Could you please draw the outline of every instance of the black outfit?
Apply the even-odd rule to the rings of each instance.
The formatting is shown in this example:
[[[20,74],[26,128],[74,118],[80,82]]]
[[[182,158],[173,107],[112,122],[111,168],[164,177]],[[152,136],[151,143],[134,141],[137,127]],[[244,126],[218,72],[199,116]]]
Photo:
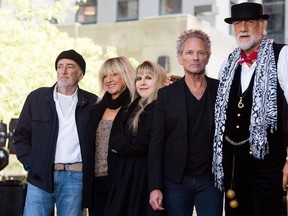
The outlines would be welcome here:
[[[115,130],[117,130],[118,121],[123,121],[120,117],[123,112],[127,111],[127,107],[130,100],[130,94],[127,88],[119,95],[119,97],[113,100],[110,94],[106,92],[102,100],[98,103],[96,105],[93,111],[91,119],[88,130],[86,142],[88,147],[86,154],[89,155],[89,159],[90,163],[84,170],[83,166],[83,176],[85,176],[87,180],[86,184],[83,185],[84,196],[83,197],[83,202],[86,203],[89,210],[89,216],[94,216],[92,215],[99,216],[104,215],[104,212],[108,197],[111,186],[111,179],[113,179],[113,176],[117,162],[117,156],[112,154],[108,151],[108,176],[98,177],[94,177],[95,159],[95,149],[96,131],[99,123],[104,113],[107,108],[114,109],[121,107],[113,121],[113,123],[110,134],[113,134]]]
[[[119,156],[117,170],[114,176],[109,198],[107,209],[106,216],[148,216],[159,215],[161,214],[153,210],[149,203],[148,179],[147,172],[147,158],[149,146],[150,136],[152,128],[154,112],[154,102],[147,105],[143,113],[141,114],[138,126],[138,131],[136,135],[133,135],[130,126],[130,122],[138,108],[138,103],[140,98],[137,98],[130,106],[127,114],[124,118],[126,119],[122,127],[120,125],[119,129],[125,130],[121,132],[111,134],[110,151]]]
[[[232,209],[229,205],[230,200],[226,196],[225,204],[225,211],[227,216],[281,216],[282,194],[283,194],[282,183],[282,172],[285,162],[286,153],[285,149],[283,123],[283,107],[287,105],[283,92],[278,81],[277,92],[277,98],[278,120],[277,130],[273,134],[268,131],[269,154],[263,159],[257,159],[250,154],[250,147],[249,142],[236,146],[231,144],[224,139],[223,146],[223,166],[225,175],[224,182],[225,192],[232,187],[235,191],[237,200],[239,204],[238,208]],[[230,92],[227,113],[226,128],[224,136],[232,137],[234,142],[239,142],[248,138],[252,103],[252,93],[255,73],[252,77],[249,85],[246,91],[242,95],[242,100],[245,105],[242,109],[238,108],[239,95],[241,91],[241,66],[238,66],[235,73]],[[276,63],[282,46],[273,44]]]
[[[54,86],[52,87],[42,87],[30,93],[26,100],[22,110],[16,127],[13,136],[14,144],[17,157],[23,165],[25,167],[31,169],[28,173],[28,182],[41,189],[50,193],[54,191],[53,180],[54,160],[56,148],[56,144],[58,135],[58,118],[55,103],[53,97]],[[87,130],[93,107],[97,100],[97,96],[93,94],[78,88],[78,100],[76,108],[75,117],[80,144],[83,167],[83,170],[89,163],[89,157],[86,153],[89,147],[85,142]],[[87,182],[87,178],[83,176],[83,185]],[[82,202],[83,208],[86,205]]]
[[[212,150],[211,145],[211,138],[210,136],[211,124],[205,124],[212,119],[208,119],[212,116],[206,114],[210,112],[210,109],[208,100],[209,98],[205,91],[199,101],[190,91],[187,85],[185,85],[185,93],[187,112],[187,125],[189,133],[187,134],[188,138],[187,153],[187,159],[185,171],[184,175],[192,177],[199,176],[209,176],[211,164],[211,154]],[[209,160],[206,160],[208,156]],[[198,144],[201,143],[201,145]]]
[[[206,113],[201,112],[201,104],[197,107],[190,106],[192,98],[187,93],[188,89],[183,78],[173,84],[158,91],[158,98],[155,107],[155,115],[149,152],[148,168],[149,176],[149,191],[157,189],[164,191],[164,181],[169,181],[175,183],[181,183],[184,176],[208,175],[212,178],[211,170],[214,128],[213,125],[215,100],[218,84],[217,80],[206,77],[207,83],[207,87],[205,94],[207,93],[207,98],[205,104]],[[197,146],[193,145],[200,140],[203,134],[192,135],[198,127],[202,127],[207,130],[206,137],[203,138],[204,142]],[[205,117],[206,121],[199,121],[198,114]],[[195,111],[199,112],[195,115]]]

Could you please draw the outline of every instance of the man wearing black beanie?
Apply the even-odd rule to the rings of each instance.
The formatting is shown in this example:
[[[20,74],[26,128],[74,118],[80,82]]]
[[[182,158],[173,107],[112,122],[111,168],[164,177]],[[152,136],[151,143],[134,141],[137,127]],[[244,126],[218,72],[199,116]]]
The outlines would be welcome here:
[[[73,60],[78,64],[82,71],[83,75],[85,75],[86,65],[86,63],[83,57],[78,53],[74,50],[70,49],[72,50],[67,50],[60,53],[56,59],[55,64],[55,68],[57,71],[57,65],[59,60],[64,59],[69,59]]]
[[[13,137],[17,157],[28,173],[27,179],[28,185],[24,211],[24,216],[33,216],[50,215],[54,208],[54,204],[56,204],[57,210],[57,215],[68,216],[81,216],[83,207],[82,202],[82,188],[85,181],[85,177],[82,172],[85,168],[87,163],[87,152],[85,144],[86,130],[90,117],[93,106],[97,100],[97,96],[79,88],[78,84],[85,74],[86,66],[84,58],[74,50],[67,50],[60,53],[56,59],[55,64],[55,68],[57,72],[57,82],[51,87],[43,87],[33,91],[28,96],[23,106]]]

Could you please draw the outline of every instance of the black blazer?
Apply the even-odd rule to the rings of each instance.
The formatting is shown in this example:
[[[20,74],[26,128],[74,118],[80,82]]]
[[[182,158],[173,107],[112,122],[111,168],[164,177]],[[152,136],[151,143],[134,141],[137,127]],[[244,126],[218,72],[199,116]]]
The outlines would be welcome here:
[[[185,167],[187,159],[188,141],[188,133],[187,129],[188,121],[186,101],[185,90],[185,82],[183,77],[182,79],[170,86],[163,88],[158,91],[158,97],[155,106],[153,125],[149,150],[148,163],[149,186],[149,190],[159,189],[163,191],[163,181],[166,180],[177,183],[181,182],[184,175]],[[213,142],[214,128],[214,108],[217,90],[219,81],[206,76],[207,83],[209,110],[209,122],[206,123],[210,125],[211,142]],[[211,164],[212,162],[212,153],[211,155]]]
[[[101,121],[103,115],[107,107],[104,102],[101,100],[95,104],[92,112],[90,121],[87,129],[86,144],[87,147],[83,153],[86,155],[86,162],[83,166],[83,184],[82,195],[83,193],[82,202],[82,208],[92,208],[93,196],[94,196],[93,191],[94,174],[95,160],[95,153],[96,149],[95,148],[96,130],[100,121]],[[127,98],[121,107],[113,121],[113,123],[110,134],[115,133],[118,129],[119,125],[122,120],[121,116],[124,115],[123,113],[127,112],[128,104],[131,98]],[[116,168],[117,162],[117,157],[108,152],[108,175],[112,178],[112,174]]]

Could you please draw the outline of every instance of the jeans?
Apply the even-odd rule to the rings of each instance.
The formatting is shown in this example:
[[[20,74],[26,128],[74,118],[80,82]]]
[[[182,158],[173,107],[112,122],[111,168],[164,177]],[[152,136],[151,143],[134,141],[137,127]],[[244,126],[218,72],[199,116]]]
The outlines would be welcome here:
[[[54,208],[54,204],[56,203],[57,212],[57,216],[82,216],[82,211],[81,207],[82,201],[82,183],[83,173],[75,171],[64,171],[54,171],[54,192],[49,193],[29,183],[28,185],[26,198],[24,212],[24,216],[50,216]]]
[[[191,216],[193,213],[194,204],[195,205],[197,216],[222,216],[223,206],[223,193],[218,190],[214,185],[214,181],[211,181],[208,176],[190,177],[185,176],[182,183],[178,184],[167,181],[165,181],[165,186],[164,199],[165,207],[169,216]]]

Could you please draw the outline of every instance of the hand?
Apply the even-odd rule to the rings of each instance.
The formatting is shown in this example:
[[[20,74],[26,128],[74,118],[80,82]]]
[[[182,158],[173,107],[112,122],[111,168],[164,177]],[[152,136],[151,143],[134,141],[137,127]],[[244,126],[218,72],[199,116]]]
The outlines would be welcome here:
[[[288,180],[288,162],[287,160],[282,171],[283,175],[282,184],[283,190],[285,191],[287,190]]]
[[[181,79],[183,77],[175,75],[170,75],[172,76],[167,76],[167,78],[164,84],[166,86],[167,86],[174,83],[175,82]]]
[[[151,191],[150,194],[150,200],[149,202],[151,206],[153,209],[154,210],[164,210],[163,205],[163,196],[162,192],[158,189]]]

